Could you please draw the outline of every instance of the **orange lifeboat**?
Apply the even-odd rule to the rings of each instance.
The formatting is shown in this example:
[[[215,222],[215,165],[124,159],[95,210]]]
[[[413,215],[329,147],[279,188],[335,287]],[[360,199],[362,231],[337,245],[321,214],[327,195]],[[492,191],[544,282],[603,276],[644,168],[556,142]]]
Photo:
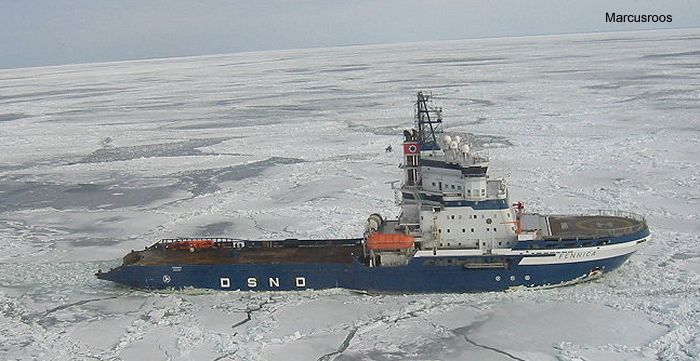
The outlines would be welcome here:
[[[413,248],[414,244],[414,237],[398,233],[379,233],[377,232],[370,235],[367,240],[367,248],[371,250],[392,250]]]
[[[175,249],[184,250],[188,250],[192,251],[202,249],[209,249],[214,248],[215,245],[213,240],[188,240],[176,242],[172,244],[171,248]]]

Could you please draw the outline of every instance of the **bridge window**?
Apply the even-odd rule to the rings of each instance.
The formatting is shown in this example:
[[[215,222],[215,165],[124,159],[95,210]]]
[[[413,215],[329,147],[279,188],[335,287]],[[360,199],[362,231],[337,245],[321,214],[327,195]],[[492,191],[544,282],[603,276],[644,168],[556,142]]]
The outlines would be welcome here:
[[[497,228],[493,228],[493,231],[496,232],[497,232]]]
[[[462,232],[465,233],[466,231],[466,229],[462,229]]]
[[[453,219],[454,221],[455,217],[454,215],[453,215],[451,215],[451,219]]]
[[[450,229],[448,227],[447,232],[448,233],[450,233]],[[448,245],[449,245],[449,244],[448,243]]]
[[[474,228],[471,228],[471,232],[473,233],[475,231]]]

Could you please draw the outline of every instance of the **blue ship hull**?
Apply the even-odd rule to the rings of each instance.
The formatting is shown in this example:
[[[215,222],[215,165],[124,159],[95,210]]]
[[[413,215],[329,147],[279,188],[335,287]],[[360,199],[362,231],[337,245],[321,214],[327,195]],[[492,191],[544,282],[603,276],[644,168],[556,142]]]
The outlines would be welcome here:
[[[156,266],[126,265],[98,275],[102,278],[134,287],[155,289],[172,288],[178,289],[188,287],[227,290],[282,291],[314,289],[342,288],[375,292],[419,293],[503,291],[515,287],[535,287],[554,286],[584,281],[613,270],[620,266],[632,253],[605,259],[572,263],[518,266],[521,257],[511,257],[507,260],[516,266],[499,269],[471,269],[461,265],[427,266],[419,259],[413,259],[408,265],[392,267],[369,267],[357,262],[350,264],[293,264],[243,265],[239,264],[221,265],[160,265]],[[450,260],[468,260],[470,257],[449,257]],[[436,261],[442,257],[433,257]]]

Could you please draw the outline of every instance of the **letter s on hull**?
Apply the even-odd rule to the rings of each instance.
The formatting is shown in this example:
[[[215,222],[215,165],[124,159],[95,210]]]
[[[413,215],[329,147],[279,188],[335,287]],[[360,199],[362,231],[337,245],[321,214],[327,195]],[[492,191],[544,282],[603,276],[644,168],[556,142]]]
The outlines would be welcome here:
[[[253,277],[251,277],[247,279],[247,286],[250,288],[256,288],[257,286],[257,279]]]

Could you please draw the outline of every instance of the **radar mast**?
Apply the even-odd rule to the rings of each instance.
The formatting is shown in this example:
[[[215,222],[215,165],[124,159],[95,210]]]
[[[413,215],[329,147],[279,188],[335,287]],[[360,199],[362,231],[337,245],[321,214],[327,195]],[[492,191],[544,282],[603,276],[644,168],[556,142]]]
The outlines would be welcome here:
[[[431,99],[432,95],[430,94],[424,94],[420,90],[417,94],[417,101],[415,107],[415,120],[418,132],[418,140],[420,143],[420,150],[439,150],[440,146],[438,141],[440,132],[442,134],[442,108],[433,106]]]

